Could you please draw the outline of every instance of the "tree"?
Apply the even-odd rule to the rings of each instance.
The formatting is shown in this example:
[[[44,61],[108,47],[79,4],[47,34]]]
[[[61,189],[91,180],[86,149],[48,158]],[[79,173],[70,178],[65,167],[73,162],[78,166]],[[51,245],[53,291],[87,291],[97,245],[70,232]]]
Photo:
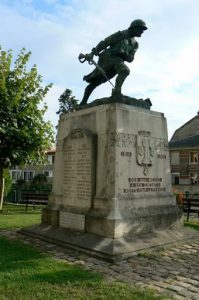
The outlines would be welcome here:
[[[46,184],[48,182],[47,177],[46,175],[41,173],[42,174],[38,173],[40,174],[35,175],[32,181],[33,184]]]
[[[3,176],[5,180],[4,195],[7,196],[11,189],[12,185],[12,180],[8,169],[4,169],[3,174]]]
[[[59,115],[66,113],[69,113],[75,111],[78,105],[78,100],[73,96],[72,95],[72,91],[68,89],[66,89],[61,95],[58,100],[59,102],[59,109],[56,113]]]
[[[12,50],[5,51],[4,52],[0,46],[0,195],[2,200],[3,178],[3,169],[14,165],[18,165],[33,162],[41,162],[45,155],[46,149],[49,149],[53,140],[53,129],[51,124],[49,121],[45,122],[43,118],[48,106],[43,101],[52,84],[42,87],[42,77],[38,74],[36,64],[28,71],[26,66],[32,53],[26,52],[24,47],[20,52],[15,62],[12,62],[13,59]],[[2,207],[2,203],[0,203],[0,211]]]

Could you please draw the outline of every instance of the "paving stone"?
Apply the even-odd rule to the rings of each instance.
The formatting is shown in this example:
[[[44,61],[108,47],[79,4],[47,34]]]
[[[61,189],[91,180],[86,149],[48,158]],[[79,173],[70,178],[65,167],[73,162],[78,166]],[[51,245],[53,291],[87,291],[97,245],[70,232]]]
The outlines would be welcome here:
[[[143,288],[147,287],[147,284],[142,282],[136,282],[135,285],[137,287]]]
[[[179,295],[175,295],[175,300],[188,300],[184,297]]]
[[[197,287],[191,286],[186,289],[191,292],[196,293],[199,295],[199,288]]]
[[[186,282],[191,283],[193,285],[198,285],[199,287],[199,282],[197,280],[189,279],[191,278],[186,278]]]
[[[143,283],[143,278],[139,275],[135,273],[134,273],[132,277],[134,280],[141,282],[142,281]]]
[[[188,282],[178,281],[178,285],[179,285],[187,289],[192,286],[190,285],[192,284],[186,283]]]
[[[193,279],[198,281],[199,283],[199,275],[193,275],[192,277]],[[199,271],[198,272],[199,274]]]
[[[192,299],[193,293],[190,292],[185,289],[182,290],[178,292],[181,296],[187,297],[185,298],[189,299]]]
[[[154,285],[162,288],[165,289],[167,288],[168,284],[164,282],[158,281],[154,281]]]
[[[166,292],[164,288],[154,285],[156,284],[151,283],[151,284],[147,286],[147,287],[151,288],[152,286],[152,289],[159,292],[160,293],[165,293]]]
[[[183,289],[184,291],[184,287],[182,287],[178,285],[168,285],[168,287],[166,287],[170,290],[177,292],[181,292]]]
[[[180,271],[171,270],[169,273],[175,275],[179,275],[180,273]]]
[[[198,300],[199,299],[198,294],[190,296],[193,297],[190,299],[194,300]]]

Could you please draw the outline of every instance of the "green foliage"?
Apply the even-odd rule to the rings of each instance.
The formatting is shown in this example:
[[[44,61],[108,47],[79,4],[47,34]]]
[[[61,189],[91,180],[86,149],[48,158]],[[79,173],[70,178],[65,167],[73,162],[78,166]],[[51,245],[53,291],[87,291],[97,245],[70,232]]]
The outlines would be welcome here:
[[[45,192],[50,193],[52,190],[52,183],[48,182],[45,175],[43,176],[41,176],[40,179],[36,176],[36,179],[33,179],[33,181],[27,182],[25,180],[21,179],[16,182],[16,183],[12,185],[12,191],[16,190],[17,191],[28,191],[41,192]],[[44,174],[39,174],[42,175]]]
[[[47,183],[47,176],[44,174],[39,174],[35,175],[32,182],[34,183],[45,184]]]
[[[37,68],[35,64],[30,70],[27,70],[26,65],[28,63],[31,53],[22,49],[15,62],[12,62],[12,50],[5,51],[4,52],[0,46],[0,142],[0,168],[4,168],[25,163],[36,161],[40,161],[44,156],[45,151],[49,148],[53,139],[53,132],[51,123],[43,121],[43,117],[47,109],[46,104],[41,105],[43,100],[51,86],[50,84],[42,88],[42,77],[37,72]]]
[[[40,191],[51,192],[52,188],[52,184],[50,183],[48,183],[47,176],[44,174],[37,174],[33,179],[31,183],[30,181],[29,188],[30,190],[35,191]]]
[[[23,179],[18,179],[16,183],[16,184],[13,185],[15,189],[16,188],[21,188],[26,185],[26,181]]]
[[[72,112],[75,111],[78,105],[78,100],[73,96],[72,95],[72,91],[68,89],[66,89],[63,94],[59,97],[58,102],[59,100],[59,109],[56,113],[59,115]]]
[[[39,182],[41,183],[34,183],[32,182],[28,185],[25,186],[27,187],[26,190],[28,190],[38,192],[43,192],[50,193],[52,190],[52,184],[50,183],[45,183]]]

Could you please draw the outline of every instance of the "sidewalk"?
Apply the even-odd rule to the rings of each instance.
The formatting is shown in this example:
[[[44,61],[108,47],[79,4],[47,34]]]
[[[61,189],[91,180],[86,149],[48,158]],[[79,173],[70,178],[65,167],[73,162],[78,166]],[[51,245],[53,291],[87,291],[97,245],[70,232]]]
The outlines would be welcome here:
[[[153,253],[146,251],[120,262],[113,264],[75,252],[74,250],[67,249],[38,239],[29,237],[15,231],[1,230],[0,235],[13,240],[18,239],[22,241],[26,244],[34,245],[39,250],[49,254],[58,259],[65,260],[71,263],[82,265],[84,269],[96,271],[101,273],[110,281],[116,280],[123,281],[131,285],[138,286],[142,288],[148,287],[154,289],[159,293],[167,293],[167,294],[175,297],[175,299],[182,299],[199,300],[199,233],[198,238],[172,248]]]

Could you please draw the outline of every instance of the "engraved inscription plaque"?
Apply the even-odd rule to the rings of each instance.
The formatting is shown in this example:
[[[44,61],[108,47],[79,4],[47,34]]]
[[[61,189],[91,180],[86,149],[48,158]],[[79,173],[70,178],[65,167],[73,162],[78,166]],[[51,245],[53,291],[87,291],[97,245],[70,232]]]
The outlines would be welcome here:
[[[95,182],[95,135],[91,134],[91,132],[83,129],[77,129],[73,130],[65,140],[64,145],[64,205],[73,207],[89,209],[91,206],[91,199],[94,192]]]
[[[80,214],[75,214],[68,212],[60,212],[60,227],[73,229],[81,231],[84,231],[85,227],[85,216]]]

